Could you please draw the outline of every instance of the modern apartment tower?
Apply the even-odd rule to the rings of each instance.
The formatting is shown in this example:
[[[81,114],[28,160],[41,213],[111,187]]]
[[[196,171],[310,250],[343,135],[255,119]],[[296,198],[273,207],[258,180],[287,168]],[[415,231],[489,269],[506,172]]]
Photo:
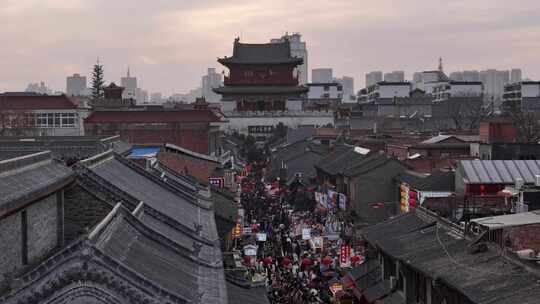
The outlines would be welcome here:
[[[87,92],[87,78],[84,76],[79,75],[81,74],[75,74],[67,77],[66,82],[66,95],[71,96],[81,96],[86,94]]]
[[[302,85],[308,83],[308,53],[305,41],[301,41],[301,33],[296,33],[290,34],[286,33],[285,35],[280,38],[270,40],[271,43],[281,43],[288,40],[290,44],[291,53],[291,57],[303,58],[303,63],[296,68],[295,72],[299,80],[299,84]]]

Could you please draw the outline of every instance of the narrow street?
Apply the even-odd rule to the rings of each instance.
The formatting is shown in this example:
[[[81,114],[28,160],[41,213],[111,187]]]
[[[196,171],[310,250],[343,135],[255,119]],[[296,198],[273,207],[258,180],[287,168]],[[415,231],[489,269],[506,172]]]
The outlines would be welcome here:
[[[294,201],[287,201],[287,190],[282,188],[278,181],[271,183],[262,181],[260,172],[255,171],[242,180],[239,193],[241,207],[240,216],[236,231],[235,250],[241,253],[241,262],[246,268],[246,279],[256,282],[266,281],[270,303],[334,303],[334,297],[340,293],[342,288],[341,279],[353,266],[362,262],[361,255],[354,255],[352,231],[352,223],[343,219],[337,208],[333,208],[331,203],[327,208],[313,202],[312,206],[297,206]],[[308,196],[314,198],[314,192]],[[317,189],[309,189],[310,193]]]

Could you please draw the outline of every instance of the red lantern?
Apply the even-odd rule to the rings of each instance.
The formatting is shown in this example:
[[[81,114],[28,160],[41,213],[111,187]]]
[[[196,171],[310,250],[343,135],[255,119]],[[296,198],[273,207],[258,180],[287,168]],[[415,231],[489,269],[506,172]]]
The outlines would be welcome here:
[[[356,255],[351,257],[351,262],[354,263],[360,262],[361,258],[358,256]]]
[[[322,263],[325,265],[329,265],[333,263],[333,259],[331,257],[327,256],[322,259]]]
[[[243,259],[244,263],[247,264],[251,264],[251,257],[249,256],[244,256]]]
[[[308,266],[312,265],[312,261],[308,258],[304,258],[302,261],[302,265],[304,266]]]
[[[268,265],[272,264],[272,259],[271,257],[267,257],[263,259],[263,263],[264,265]]]
[[[288,257],[286,257],[281,261],[281,265],[284,267],[286,267],[290,265],[291,261]]]

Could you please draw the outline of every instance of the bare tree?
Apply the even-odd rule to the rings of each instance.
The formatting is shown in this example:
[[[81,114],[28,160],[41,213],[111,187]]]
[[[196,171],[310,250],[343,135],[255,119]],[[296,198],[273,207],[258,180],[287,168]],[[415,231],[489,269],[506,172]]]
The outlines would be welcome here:
[[[19,136],[28,134],[30,132],[35,131],[35,116],[33,113],[25,111],[5,110],[0,110],[0,136]]]
[[[536,112],[532,111],[523,111],[520,104],[516,103],[506,104],[505,111],[510,117],[514,125],[518,130],[518,140],[521,142],[540,142],[540,114]]]
[[[436,105],[439,107],[438,111],[440,118],[446,118],[450,122],[454,124],[455,129],[460,130],[472,130],[477,129],[482,119],[489,115],[490,111],[489,107],[484,107],[481,99],[461,98],[455,98],[440,102]]]

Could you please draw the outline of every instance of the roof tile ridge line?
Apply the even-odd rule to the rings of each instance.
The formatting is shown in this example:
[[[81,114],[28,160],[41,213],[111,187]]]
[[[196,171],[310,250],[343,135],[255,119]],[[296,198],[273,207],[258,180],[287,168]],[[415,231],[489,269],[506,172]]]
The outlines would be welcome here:
[[[173,170],[169,169],[165,166],[163,167],[167,168],[162,171],[158,168],[153,168],[158,172],[166,175],[168,174],[172,176],[172,178],[168,178],[166,183],[170,183],[169,185],[175,188],[180,187],[180,192],[182,189],[186,189],[184,194],[188,196],[192,199],[197,201],[196,205],[201,205],[206,204],[200,202],[206,202],[207,207],[202,209],[209,210],[213,209],[211,199],[211,194],[208,188],[196,186],[193,186],[197,189],[192,189],[187,186],[182,182],[183,178]],[[202,193],[205,192],[209,194],[206,196]],[[189,181],[185,181],[185,183],[189,183]],[[175,180],[180,179],[181,181]]]
[[[180,151],[181,152],[189,155],[189,156],[198,158],[214,162],[219,164],[220,163],[218,159],[209,155],[207,155],[190,150],[170,143],[166,143],[164,148],[167,148]]]
[[[131,203],[134,205],[136,204],[131,201],[138,202],[140,201],[130,194],[117,187],[111,183],[107,180],[101,177],[86,167],[82,166],[79,170],[80,170],[82,176],[88,179],[92,182],[97,184],[103,188],[107,191],[113,196],[118,197],[126,203]],[[85,186],[82,187],[86,187],[83,180],[81,184]]]
[[[215,269],[219,269],[222,267],[218,264],[222,263],[222,260],[213,263],[209,261],[208,262],[201,258],[196,255],[197,251],[185,247],[179,243],[161,233],[160,231],[150,227],[141,220],[135,216],[129,210],[122,206],[121,207],[118,212],[123,212],[125,215],[124,220],[128,221],[131,225],[137,225],[139,226],[134,228],[149,238],[163,245],[165,245],[184,257],[191,260],[197,264],[207,266]],[[201,242],[197,242],[199,243],[194,243],[193,247],[202,246]],[[143,206],[143,208],[147,206]]]
[[[109,149],[109,150],[86,159],[80,161],[79,163],[85,167],[89,167],[97,165],[105,161],[114,157],[114,151],[113,149]]]
[[[193,251],[188,248],[186,248],[174,241],[163,235],[159,232],[151,228],[145,224],[131,213],[121,203],[117,203],[111,212],[99,223],[96,226],[88,235],[88,239],[94,244],[96,243],[97,239],[108,225],[112,222],[115,217],[121,212],[128,216],[123,219],[133,224],[133,220],[137,221],[136,225],[140,225],[146,230],[144,234],[148,237],[162,244],[164,244],[158,240],[154,237],[149,234],[154,233],[163,238],[169,243],[174,245],[180,247],[180,249],[174,248],[178,253],[193,260],[194,262],[198,262],[196,258],[192,258]],[[141,206],[142,202],[138,205]],[[189,254],[184,253],[187,251]]]
[[[101,250],[90,244],[90,249],[100,256],[107,258],[105,259],[94,259],[95,263],[100,264],[101,266],[105,265],[108,270],[118,275],[124,279],[128,276],[134,277],[145,283],[143,285],[139,282],[131,282],[137,285],[144,290],[150,288],[160,291],[155,293],[160,295],[167,294],[172,298],[176,298],[181,300],[181,303],[190,303],[190,299],[185,296],[172,291],[156,283],[152,280],[148,279],[147,277],[115,259]],[[119,269],[126,272],[128,274],[118,274],[117,269]],[[112,268],[110,264],[114,264]]]
[[[173,178],[168,178],[166,182],[160,178],[159,179],[169,187],[173,188],[175,191],[179,191],[183,195],[189,197],[188,200],[190,203],[196,206],[208,211],[213,210],[212,204],[210,200],[211,196],[205,197],[201,192],[206,191],[209,193],[206,189],[199,188],[195,191],[190,189],[184,190],[186,187],[180,182],[174,179],[176,178],[180,178],[173,175]],[[158,178],[155,174],[154,176],[156,178]],[[164,173],[167,174],[172,174],[170,173]],[[193,203],[190,202],[193,201]]]
[[[168,173],[180,179],[185,183],[185,184],[182,183],[181,183],[183,188],[185,188],[193,193],[195,193],[199,191],[199,190],[198,186],[190,184],[192,183],[188,179],[187,181],[188,177],[181,174],[180,174],[162,162],[158,159],[156,164],[160,166],[154,166],[154,169],[160,172]],[[193,189],[186,185],[184,185],[187,184],[192,185]]]
[[[97,237],[112,220],[117,214],[119,209],[123,208],[121,203],[119,201],[112,210],[101,222],[97,224],[93,230],[88,234],[88,239],[92,241],[95,241]]]
[[[149,206],[146,203],[143,207],[143,211],[148,213],[151,216],[165,225],[171,226],[172,228],[177,230],[184,234],[191,239],[196,240],[209,246],[214,246],[216,240],[219,241],[218,239],[214,240],[210,240],[205,237],[198,235],[194,229],[184,224],[179,222],[167,215],[160,212]]]
[[[123,164],[129,167],[129,168],[146,177],[152,182],[157,184],[158,186],[162,186],[170,191],[174,194],[179,196],[185,199],[188,203],[206,210],[211,210],[211,207],[205,206],[199,203],[198,199],[194,202],[192,197],[183,191],[162,180],[156,176],[146,171],[145,169],[141,168],[130,161],[120,156],[114,155],[115,159],[119,161]]]
[[[52,163],[52,154],[50,150],[45,150],[47,151],[43,151],[26,155],[24,155],[9,159],[0,161],[0,177],[4,175],[8,175],[8,173],[12,172],[17,169],[23,171],[40,166],[45,164]]]
[[[99,139],[100,142],[103,143],[107,143],[105,142],[110,141],[114,139],[121,139],[120,135],[114,135],[112,136],[111,136]]]
[[[133,216],[137,217],[142,213],[144,205],[144,203],[145,202],[141,201],[140,202],[137,206],[132,213]]]
[[[167,215],[160,212],[151,207],[144,203],[143,208],[146,209],[154,217],[166,224],[178,230],[192,238],[209,245],[213,245],[213,241],[204,237],[197,235],[195,230],[184,224],[173,219]],[[82,167],[82,175],[85,176],[93,182],[101,186],[112,195],[121,199],[125,203],[131,203],[130,201],[126,201],[126,197],[129,200],[134,201],[141,202],[130,194],[118,188],[106,180],[94,173],[86,167]],[[101,200],[107,202],[107,201],[99,197],[97,198]],[[100,182],[106,183],[106,185],[99,184]],[[85,185],[81,185],[82,187],[86,189]],[[168,224],[172,222],[173,224]],[[161,220],[164,219],[165,221]]]
[[[12,289],[10,292],[0,296],[0,302],[4,304],[3,300],[8,299],[14,296],[30,285],[34,282],[39,279],[39,276],[35,274],[49,274],[53,270],[50,265],[52,264],[53,266],[58,263],[62,263],[76,256],[75,251],[76,248],[85,246],[86,241],[85,238],[78,238],[78,239],[65,246],[51,256],[42,261],[37,265],[26,272],[15,278],[14,280],[22,280],[22,285],[18,287]]]

